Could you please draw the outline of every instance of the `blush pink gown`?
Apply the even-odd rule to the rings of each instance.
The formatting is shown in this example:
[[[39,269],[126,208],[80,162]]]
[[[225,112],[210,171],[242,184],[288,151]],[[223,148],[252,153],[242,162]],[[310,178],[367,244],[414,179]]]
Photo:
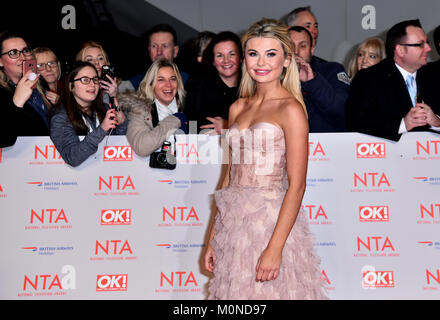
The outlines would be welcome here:
[[[314,249],[314,236],[309,230],[308,223],[305,215],[301,210],[284,247],[279,275],[275,281],[256,282],[256,267],[258,259],[271,238],[287,188],[287,180],[284,133],[280,127],[268,122],[259,122],[249,128],[240,131],[235,123],[226,134],[233,156],[229,186],[216,192],[215,197],[218,210],[215,221],[215,234],[211,244],[216,256],[216,262],[214,268],[214,277],[208,282],[209,299],[226,299],[230,300],[241,299],[327,299],[325,292],[324,282],[321,278],[320,259]]]

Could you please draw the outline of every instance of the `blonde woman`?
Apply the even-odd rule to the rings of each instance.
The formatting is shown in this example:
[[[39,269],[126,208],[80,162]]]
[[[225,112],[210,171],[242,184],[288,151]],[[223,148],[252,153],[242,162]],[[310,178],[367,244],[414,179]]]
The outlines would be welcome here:
[[[216,192],[215,197],[218,209],[205,254],[205,268],[215,274],[209,284],[210,299],[325,299],[320,277],[319,258],[314,251],[314,240],[308,228],[307,218],[300,209],[305,188],[308,158],[308,124],[306,111],[300,89],[300,82],[287,27],[276,20],[264,19],[251,26],[242,39],[244,58],[240,88],[240,98],[231,106],[229,116],[229,129],[226,135],[230,148],[228,172],[223,182],[222,189]]]
[[[372,37],[367,39],[359,45],[355,53],[350,60],[348,70],[348,74],[351,81],[359,70],[367,68],[374,65],[378,63],[385,58],[385,47],[384,43],[382,39],[376,37]]]
[[[165,140],[175,133],[179,128],[187,133],[187,122],[186,117],[182,112],[185,93],[182,79],[177,65],[166,59],[158,59],[150,67],[141,82],[136,94],[120,94],[118,97],[119,104],[126,110],[131,110],[129,114],[129,123],[127,131],[127,139],[137,155],[145,157],[160,148]]]
[[[100,89],[103,96],[103,100],[105,104],[110,104],[111,98],[117,97],[118,89],[118,84],[120,81],[116,78],[112,78],[108,75],[106,75],[106,80],[102,79],[102,67],[105,65],[111,65],[107,54],[103,48],[102,45],[97,42],[93,41],[87,41],[82,44],[81,48],[76,57],[76,60],[88,62],[94,65],[98,72],[98,76],[100,79]]]

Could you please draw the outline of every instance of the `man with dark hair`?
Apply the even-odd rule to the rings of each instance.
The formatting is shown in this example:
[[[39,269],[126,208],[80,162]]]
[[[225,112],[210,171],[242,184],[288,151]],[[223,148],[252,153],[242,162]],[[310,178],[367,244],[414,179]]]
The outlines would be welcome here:
[[[177,41],[177,34],[174,28],[168,24],[159,24],[154,26],[147,32],[148,52],[151,63],[155,61],[160,58],[165,58],[172,61],[177,57],[179,51],[179,47]],[[145,74],[146,70],[128,80],[132,82],[134,88],[137,90],[138,87]],[[182,78],[185,83],[188,77],[186,73],[181,71]]]
[[[409,20],[398,23],[388,30],[386,42],[387,58],[374,66],[358,71],[351,85],[349,97],[346,104],[347,128],[351,131],[356,131],[392,140],[397,142],[403,133],[410,131],[440,130],[440,118],[436,115],[440,113],[440,106],[435,104],[430,92],[426,90],[425,75],[418,74],[418,70],[427,63],[427,55],[431,49],[427,41],[427,37],[422,28],[419,20]]]
[[[289,28],[289,34],[294,46],[295,60],[298,66],[299,75],[305,104],[308,112],[309,128],[310,132],[345,132],[345,103],[348,96],[349,88],[349,79],[342,65],[336,62],[327,62],[317,58],[313,55],[315,47],[312,45],[313,39],[311,34],[306,28],[299,26],[294,26]]]

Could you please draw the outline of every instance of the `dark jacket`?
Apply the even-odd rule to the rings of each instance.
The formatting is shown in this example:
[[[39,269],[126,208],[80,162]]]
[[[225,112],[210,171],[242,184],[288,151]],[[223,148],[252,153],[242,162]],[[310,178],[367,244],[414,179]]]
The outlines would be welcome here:
[[[395,141],[399,140],[401,136],[398,132],[402,120],[413,106],[404,80],[394,61],[390,58],[386,58],[379,63],[366,69],[360,70],[353,79],[350,90],[350,94],[346,104],[347,126],[349,130],[368,134],[384,138]],[[418,72],[416,77],[418,94],[425,98],[425,102],[429,102],[431,98],[429,93],[423,83],[424,76]],[[430,130],[428,126],[414,128],[412,131],[425,131]],[[431,106],[435,114],[439,114],[438,110],[436,106]]]
[[[310,65],[316,76],[309,81],[301,83],[304,100],[307,109],[309,122],[309,132],[345,132],[345,105],[349,90],[349,80],[344,68],[341,64],[334,62],[328,62],[316,57],[312,57]]]
[[[50,122],[50,137],[61,156],[66,163],[74,167],[78,166],[97,151],[100,142],[106,137],[107,133],[103,130],[101,126],[96,123],[95,119],[90,119],[89,117],[85,117],[92,130],[92,131],[81,140],[69,120],[64,106],[61,104],[53,110]],[[118,135],[122,135],[126,133],[128,123],[127,118],[125,121],[114,129],[112,133]]]
[[[205,71],[190,78],[185,85],[186,94],[185,105],[185,113],[187,116],[189,121],[197,121],[198,132],[201,131],[200,126],[208,124],[212,123],[205,118],[208,117],[214,117],[218,116],[224,119],[228,119],[230,105],[238,99],[238,87],[229,88],[221,79],[218,75],[216,71],[210,70],[205,70]]]
[[[16,106],[13,102],[14,87],[10,90],[0,86],[0,108],[2,115],[2,124],[0,127],[0,147],[5,147],[13,145],[15,143],[17,136],[49,136],[49,128],[47,122],[43,119],[41,114],[37,112],[28,100],[22,108]],[[35,90],[34,94],[40,94]]]
[[[421,68],[417,73],[418,82],[423,88],[423,93],[420,93],[420,98],[428,105],[435,110],[440,111],[440,87],[439,83],[440,75],[440,60],[436,60],[438,61],[429,63]],[[435,113],[438,115],[440,113]]]

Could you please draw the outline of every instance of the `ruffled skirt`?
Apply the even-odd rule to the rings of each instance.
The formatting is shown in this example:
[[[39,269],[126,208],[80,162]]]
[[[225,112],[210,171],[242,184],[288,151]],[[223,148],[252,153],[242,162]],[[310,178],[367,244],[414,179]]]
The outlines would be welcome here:
[[[243,299],[250,300],[271,299],[275,300],[306,299],[327,299],[324,288],[326,283],[321,279],[320,260],[314,249],[314,236],[309,230],[307,219],[301,210],[284,247],[279,275],[274,281],[256,282],[256,268],[257,262],[262,252],[266,247],[272,235],[285,194],[285,190],[233,186],[222,189],[216,192],[215,197],[217,206],[219,210],[215,220],[215,236],[211,242],[216,258],[214,269],[214,276],[208,283],[209,295],[208,299],[221,299],[234,300]]]

